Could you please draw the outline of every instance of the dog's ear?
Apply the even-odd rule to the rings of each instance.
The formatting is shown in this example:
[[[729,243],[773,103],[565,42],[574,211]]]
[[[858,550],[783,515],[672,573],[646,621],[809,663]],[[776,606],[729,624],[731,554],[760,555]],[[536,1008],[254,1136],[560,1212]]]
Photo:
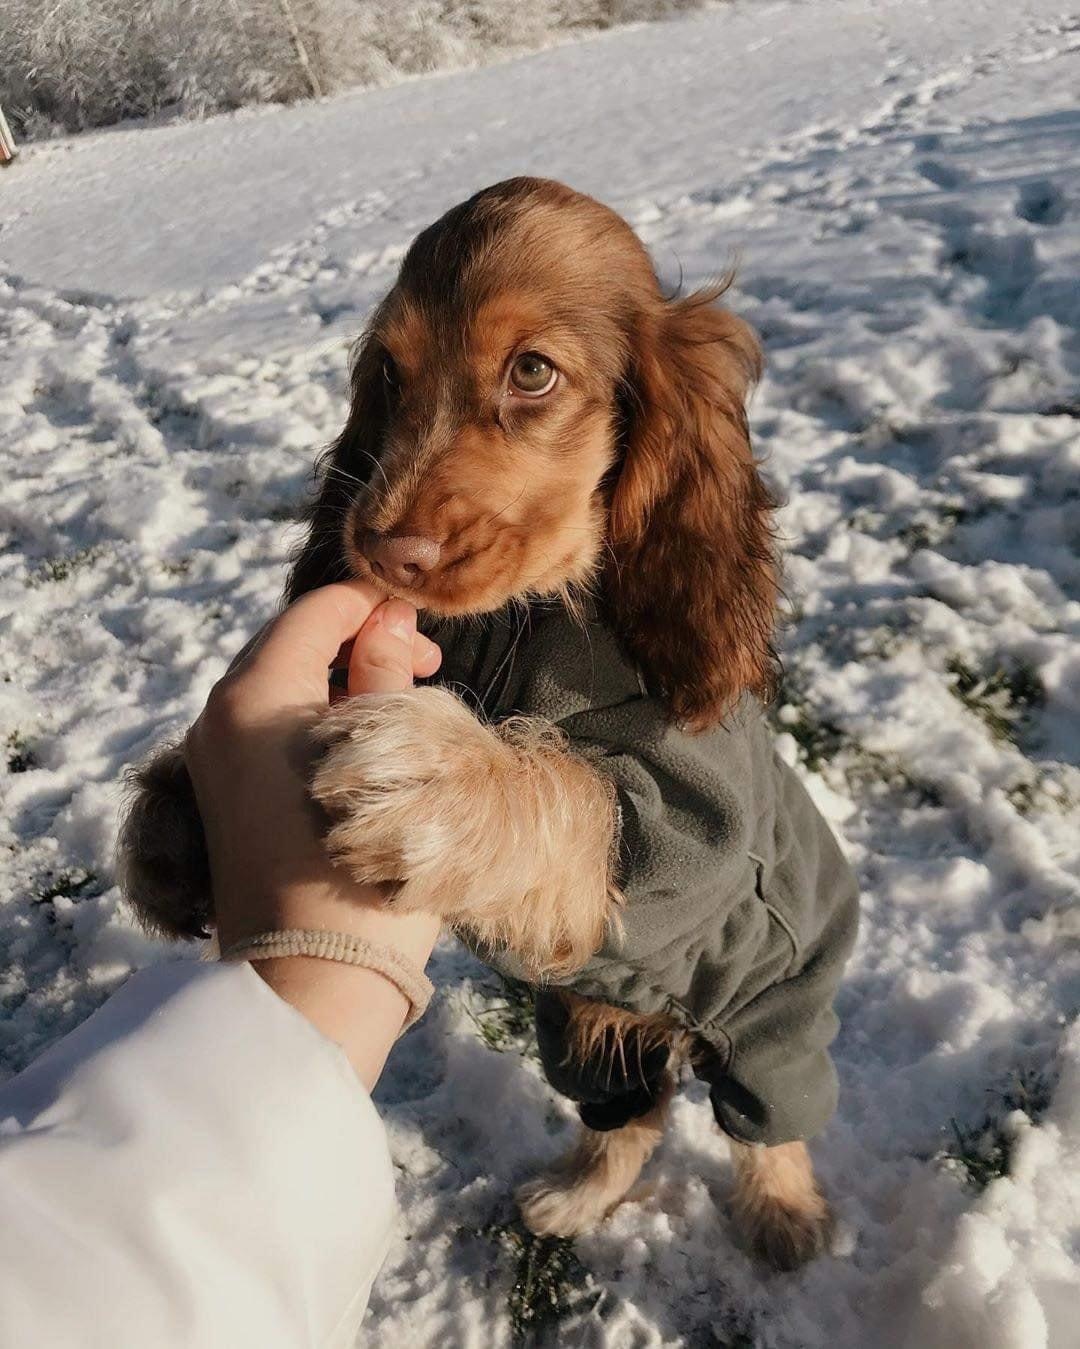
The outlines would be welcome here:
[[[370,334],[361,341],[353,355],[351,374],[351,399],[348,419],[341,434],[319,459],[316,470],[317,487],[315,497],[306,512],[307,534],[295,553],[285,590],[286,604],[315,588],[348,578],[349,570],[343,546],[343,533],[349,504],[373,471],[388,406],[383,353],[380,343]]]
[[[605,580],[616,623],[649,682],[669,700],[674,718],[698,730],[719,723],[745,690],[771,697],[775,662],[772,641],[778,593],[771,522],[774,503],[758,473],[749,438],[744,400],[761,367],[761,351],[749,327],[715,302],[723,286],[670,301],[636,327],[627,381],[625,445],[609,508],[612,560]]]

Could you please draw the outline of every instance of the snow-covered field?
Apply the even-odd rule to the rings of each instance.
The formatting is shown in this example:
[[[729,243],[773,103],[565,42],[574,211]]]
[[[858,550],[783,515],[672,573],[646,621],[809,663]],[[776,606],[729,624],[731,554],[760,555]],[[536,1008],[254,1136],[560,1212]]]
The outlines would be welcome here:
[[[1073,1349],[1080,1332],[1080,878],[1080,19],[1057,0],[750,1],[692,19],[617,33],[503,65],[302,106],[156,130],[136,127],[36,147],[0,178],[0,733],[6,761],[0,906],[0,1057],[11,1072],[83,1017],[136,966],[181,954],[134,933],[111,885],[110,856],[121,767],[192,717],[227,658],[275,607],[313,455],[343,420],[346,349],[416,229],[478,186],[521,170],[549,174],[601,195],[634,222],[668,277],[698,281],[740,255],[736,306],[762,331],[770,366],[751,413],[759,447],[784,494],[792,620],[783,638],[789,685],[776,714],[783,745],[842,834],[865,883],[864,929],[841,999],[841,1112],[815,1148],[842,1221],[835,1252],[796,1276],[766,1277],[736,1248],[724,1206],[729,1164],[699,1086],[689,1083],[637,1197],[575,1248],[531,1246],[512,1225],[511,1186],[570,1137],[572,1112],[545,1088],[520,1019],[491,975],[448,941],[434,962],[440,1001],[400,1047],[379,1091],[399,1171],[402,1229],[372,1302],[363,1342],[380,1346],[503,1346],[550,1289],[563,1303],[552,1343],[594,1346],[760,1346],[778,1349]]]

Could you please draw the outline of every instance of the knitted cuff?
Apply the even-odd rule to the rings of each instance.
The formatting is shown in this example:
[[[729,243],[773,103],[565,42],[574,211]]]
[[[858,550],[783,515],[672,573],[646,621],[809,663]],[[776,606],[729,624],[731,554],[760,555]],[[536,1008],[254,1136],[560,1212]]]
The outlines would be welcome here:
[[[362,937],[346,933],[313,929],[282,929],[264,932],[238,941],[221,954],[222,961],[253,961],[294,956],[307,956],[369,969],[382,975],[398,989],[411,1006],[402,1029],[402,1034],[424,1015],[434,991],[433,984],[419,968],[392,948],[373,943]]]

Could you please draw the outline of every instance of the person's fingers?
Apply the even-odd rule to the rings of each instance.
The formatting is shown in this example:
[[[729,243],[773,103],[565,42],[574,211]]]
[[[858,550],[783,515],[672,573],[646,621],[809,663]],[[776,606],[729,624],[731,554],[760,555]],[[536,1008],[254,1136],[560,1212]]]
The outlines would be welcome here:
[[[357,635],[350,658],[348,677],[348,692],[350,696],[368,693],[395,692],[411,687],[413,679],[414,646],[416,638],[416,610],[407,603],[394,599],[381,605]]]
[[[384,598],[376,588],[366,582],[350,581],[333,584],[308,593],[288,607],[259,634],[244,657],[235,665],[231,677],[252,684],[252,692],[268,690],[277,705],[325,701],[328,667],[343,644],[357,632]]]
[[[418,632],[414,636],[412,648],[412,665],[413,675],[418,678],[426,678],[431,676],[439,669],[442,659],[442,652],[438,645],[422,634]]]
[[[412,666],[414,678],[427,678],[434,674],[442,663],[442,653],[437,644],[423,634],[417,631],[413,638],[412,653]],[[330,667],[336,671],[347,672],[354,643],[354,638],[342,644]],[[341,687],[344,691],[344,680]],[[374,615],[368,621],[373,621]]]

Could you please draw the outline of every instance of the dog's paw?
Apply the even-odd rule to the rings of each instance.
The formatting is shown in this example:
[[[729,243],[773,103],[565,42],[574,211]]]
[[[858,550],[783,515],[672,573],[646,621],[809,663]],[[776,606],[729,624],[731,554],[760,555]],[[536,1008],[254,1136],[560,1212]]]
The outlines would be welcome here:
[[[607,1194],[607,1189],[595,1175],[570,1175],[554,1172],[543,1174],[520,1186],[514,1197],[525,1226],[537,1236],[571,1238],[589,1232],[599,1225],[623,1196]]]
[[[402,908],[428,908],[448,916],[469,907],[468,897],[490,852],[490,829],[485,839],[483,789],[496,769],[501,747],[495,735],[478,721],[458,699],[441,689],[423,688],[402,692],[353,698],[334,707],[321,721],[315,733],[326,749],[312,776],[311,794],[330,820],[325,842],[333,858],[360,882],[395,885],[395,904]]]
[[[311,794],[330,820],[326,840],[331,855],[360,882],[392,884],[397,906],[433,911],[460,929],[471,943],[488,951],[512,950],[524,976],[534,980],[579,968],[600,945],[617,899],[609,879],[614,813],[613,791],[590,766],[566,751],[565,737],[540,719],[516,718],[492,727],[480,722],[460,700],[442,688],[424,687],[404,692],[356,697],[333,707],[320,722],[315,734],[327,748],[312,777]]]
[[[795,1141],[768,1147],[731,1142],[735,1174],[733,1210],[737,1226],[747,1247],[754,1255],[778,1271],[791,1271],[826,1251],[834,1228],[832,1213],[817,1184],[806,1143]]]
[[[179,745],[161,747],[129,773],[130,796],[121,822],[117,848],[117,873],[120,887],[143,926],[150,932],[172,938],[198,938],[208,936],[213,917],[209,867],[205,837],[192,785]]]
[[[753,1255],[777,1271],[790,1272],[818,1257],[828,1249],[835,1226],[832,1211],[819,1194],[815,1205],[790,1206],[775,1198],[760,1204],[750,1216],[744,1216],[740,1222],[742,1236]]]

